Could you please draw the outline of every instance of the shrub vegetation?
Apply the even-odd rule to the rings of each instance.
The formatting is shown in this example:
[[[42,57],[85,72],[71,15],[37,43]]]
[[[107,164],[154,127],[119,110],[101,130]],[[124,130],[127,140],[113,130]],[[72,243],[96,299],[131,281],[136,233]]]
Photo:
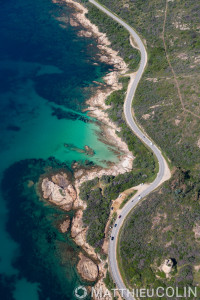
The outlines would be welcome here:
[[[151,137],[162,149],[171,161],[176,170],[172,177],[171,181],[152,194],[135,209],[126,222],[122,231],[119,251],[124,275],[130,286],[141,286],[176,285],[181,286],[186,285],[193,286],[200,280],[200,276],[195,266],[200,265],[199,248],[199,239],[194,236],[194,229],[200,218],[199,199],[200,180],[199,176],[200,162],[199,145],[200,119],[188,112],[183,110],[172,71],[166,57],[165,49],[162,38],[166,1],[162,0],[133,1],[111,0],[98,0],[104,5],[117,14],[136,30],[145,40],[148,53],[148,65],[136,92],[134,104],[134,111],[137,119]],[[198,2],[189,0],[187,1],[168,1],[168,8],[164,35],[167,48],[167,53],[176,75],[185,109],[200,116],[199,96],[200,92],[200,77],[199,52],[200,38],[198,25],[200,8]],[[112,119],[121,124],[121,133],[133,151],[138,151],[140,143],[131,139],[132,134],[127,128],[123,121],[122,106],[120,111],[121,96],[117,92],[107,99],[107,103],[112,105],[109,114]],[[166,257],[173,257],[177,262],[177,268],[173,271],[171,279],[166,279],[164,275],[159,272],[158,267]],[[145,166],[148,170],[152,168],[150,155],[136,156],[134,164],[144,170]],[[97,24],[101,23],[101,30],[107,33],[111,31],[107,23],[101,22],[101,14],[91,20]],[[121,50],[129,39],[124,34],[121,44],[115,44],[117,50]],[[112,38],[116,38],[117,30]],[[124,55],[122,49],[120,55]]]

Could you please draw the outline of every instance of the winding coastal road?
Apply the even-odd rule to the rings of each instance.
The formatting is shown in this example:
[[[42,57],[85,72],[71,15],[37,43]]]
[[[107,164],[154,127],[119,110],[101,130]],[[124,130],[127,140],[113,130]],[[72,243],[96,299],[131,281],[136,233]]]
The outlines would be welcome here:
[[[117,261],[117,245],[120,229],[129,213],[138,203],[142,199],[154,190],[166,180],[170,179],[170,171],[168,167],[167,163],[161,152],[156,145],[154,145],[150,139],[140,130],[133,118],[132,113],[132,104],[136,89],[144,71],[145,67],[147,63],[147,53],[144,45],[142,41],[134,29],[130,27],[127,23],[122,20],[116,15],[115,15],[94,0],[89,0],[89,2],[93,4],[98,8],[120,24],[127,30],[136,42],[141,53],[141,58],[140,65],[135,77],[131,82],[128,90],[124,104],[124,112],[127,123],[131,129],[140,139],[145,144],[150,148],[155,155],[158,161],[159,165],[159,171],[155,180],[138,196],[133,197],[124,207],[121,212],[121,217],[116,220],[117,226],[112,229],[111,236],[114,236],[114,240],[110,240],[109,251],[109,265],[110,269],[113,279],[116,284],[118,289],[126,289],[125,285],[120,274]],[[123,298],[130,300],[136,299],[125,291],[124,290]]]

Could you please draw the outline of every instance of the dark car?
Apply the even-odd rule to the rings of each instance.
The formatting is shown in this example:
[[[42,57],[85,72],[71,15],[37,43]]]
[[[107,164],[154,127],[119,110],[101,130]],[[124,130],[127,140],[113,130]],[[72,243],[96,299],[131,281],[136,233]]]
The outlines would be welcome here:
[[[114,237],[111,237],[111,240],[114,240]]]
[[[121,215],[119,215],[119,218],[121,218]]]
[[[116,224],[113,226],[116,227],[118,225]]]

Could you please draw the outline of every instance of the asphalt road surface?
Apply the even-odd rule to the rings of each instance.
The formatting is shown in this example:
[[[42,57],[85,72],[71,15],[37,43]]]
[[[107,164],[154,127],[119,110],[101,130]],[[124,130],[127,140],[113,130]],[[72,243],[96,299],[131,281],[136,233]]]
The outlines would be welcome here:
[[[147,53],[144,45],[142,41],[134,29],[117,16],[98,3],[94,0],[88,0],[98,8],[127,29],[134,40],[136,42],[141,53],[141,58],[140,65],[135,78],[127,94],[126,99],[124,105],[124,112],[127,123],[133,132],[150,148],[157,158],[159,165],[159,171],[156,178],[148,187],[148,188],[141,193],[140,196],[134,197],[125,205],[121,212],[121,217],[116,220],[117,226],[113,228],[111,234],[114,238],[114,240],[111,240],[109,246],[109,265],[112,277],[117,286],[118,289],[126,289],[120,274],[117,261],[117,256],[116,252],[117,248],[117,242],[120,229],[124,221],[131,210],[136,206],[139,201],[150,193],[158,187],[163,181],[164,177],[167,172],[168,167],[164,157],[159,149],[153,143],[138,127],[133,118],[132,113],[132,103],[135,93],[138,84],[141,78],[145,68],[147,61]],[[136,299],[131,295],[124,291],[123,299],[131,300]]]

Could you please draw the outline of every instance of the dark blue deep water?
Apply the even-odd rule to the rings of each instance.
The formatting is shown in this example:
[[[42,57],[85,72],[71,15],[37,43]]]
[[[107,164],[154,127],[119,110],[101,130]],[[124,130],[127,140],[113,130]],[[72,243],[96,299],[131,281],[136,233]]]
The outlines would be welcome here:
[[[58,229],[58,223],[65,219],[66,213],[44,202],[37,194],[37,182],[42,173],[63,169],[70,169],[71,161],[84,161],[89,158],[82,153],[66,148],[66,143],[82,149],[86,144],[94,149],[95,153],[94,157],[90,158],[94,163],[104,165],[105,156],[108,161],[117,161],[116,157],[107,146],[98,140],[98,133],[100,129],[95,121],[90,119],[82,110],[85,101],[91,94],[95,86],[94,81],[102,81],[102,77],[107,73],[110,67],[104,64],[96,64],[96,54],[98,50],[95,39],[87,39],[78,37],[76,32],[80,29],[70,27],[68,20],[71,10],[63,3],[53,3],[49,0],[0,0],[0,144],[0,178],[1,182],[0,199],[0,236],[1,240],[0,255],[0,300],[37,300],[74,299],[73,290],[78,284],[88,285],[81,280],[76,270],[77,254],[80,250],[73,242],[68,234],[61,234]]]

